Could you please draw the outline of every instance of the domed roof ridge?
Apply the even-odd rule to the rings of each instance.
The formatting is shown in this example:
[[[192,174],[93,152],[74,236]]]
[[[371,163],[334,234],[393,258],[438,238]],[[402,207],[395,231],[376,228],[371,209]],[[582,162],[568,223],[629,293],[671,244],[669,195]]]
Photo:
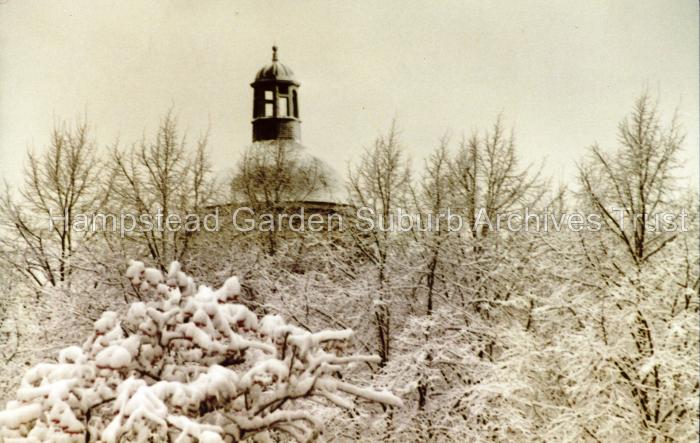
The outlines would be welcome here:
[[[294,76],[293,70],[286,65],[278,61],[277,51],[277,47],[273,46],[272,62],[262,67],[257,73],[255,78],[255,82],[262,81],[272,81],[297,83]]]

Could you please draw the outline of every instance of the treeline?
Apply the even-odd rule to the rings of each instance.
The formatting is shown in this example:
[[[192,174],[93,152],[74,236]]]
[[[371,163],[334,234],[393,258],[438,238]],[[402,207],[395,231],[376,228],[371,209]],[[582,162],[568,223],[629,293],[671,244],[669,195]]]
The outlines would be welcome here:
[[[293,143],[255,144],[242,153],[229,180],[215,177],[207,153],[207,136],[190,145],[179,133],[175,118],[168,113],[153,137],[127,147],[98,148],[86,124],[56,127],[45,152],[29,155],[24,186],[6,191],[0,203],[0,257],[17,296],[3,303],[5,338],[9,344],[7,369],[45,355],[28,352],[42,336],[66,342],[66,328],[83,331],[104,311],[144,297],[122,279],[129,258],[140,258],[164,270],[174,259],[199,280],[219,286],[228,275],[239,275],[244,283],[245,303],[260,314],[277,313],[304,329],[351,328],[357,332],[355,347],[380,356],[380,363],[356,366],[352,377],[376,379],[404,399],[405,408],[382,410],[382,419],[368,422],[362,408],[326,418],[329,441],[684,441],[698,438],[698,250],[697,191],[682,188],[677,175],[683,141],[682,128],[659,115],[654,100],[644,94],[618,126],[618,147],[590,147],[578,163],[578,175],[568,188],[554,189],[540,171],[521,164],[514,137],[500,118],[489,128],[457,142],[443,136],[418,169],[410,163],[395,126],[369,146],[347,172],[345,204],[338,211],[365,206],[386,225],[397,209],[418,213],[457,212],[466,222],[463,230],[353,230],[329,234],[271,231],[247,233],[226,230],[214,234],[181,230],[136,229],[126,234],[105,231],[76,233],[71,227],[77,213],[188,215],[246,204],[275,215],[290,210],[285,203],[311,200],[335,184],[327,168]],[[601,230],[512,232],[493,230],[479,219],[527,211],[542,214],[594,213],[601,222]],[[103,299],[86,298],[96,287],[105,294]],[[3,388],[13,387],[12,374],[5,373]],[[47,229],[48,217],[64,216]]]

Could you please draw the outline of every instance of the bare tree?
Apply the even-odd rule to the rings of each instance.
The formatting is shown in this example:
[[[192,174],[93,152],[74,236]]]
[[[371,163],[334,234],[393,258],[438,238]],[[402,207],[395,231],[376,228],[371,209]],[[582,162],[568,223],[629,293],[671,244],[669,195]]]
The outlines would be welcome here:
[[[592,146],[587,160],[579,166],[579,178],[584,198],[601,217],[625,250],[630,260],[637,266],[642,264],[677,237],[678,233],[654,229],[657,214],[670,207],[674,189],[673,171],[677,164],[677,155],[684,138],[675,116],[667,126],[663,126],[659,118],[657,105],[648,94],[644,94],[636,100],[632,113],[620,123],[618,131],[619,149],[613,154],[604,153],[597,144]]]
[[[491,129],[481,134],[474,132],[468,139],[461,142],[456,154],[450,162],[449,183],[452,197],[450,202],[455,209],[460,208],[471,233],[472,241],[464,243],[462,255],[465,259],[470,253],[475,256],[479,262],[474,264],[473,273],[465,273],[467,287],[476,289],[470,294],[480,299],[507,297],[513,288],[513,282],[498,282],[493,279],[493,273],[487,270],[503,260],[502,254],[507,251],[498,252],[492,251],[495,255],[484,254],[485,246],[484,240],[489,237],[492,224],[497,222],[499,216],[531,209],[541,200],[545,190],[545,185],[540,177],[540,171],[533,171],[531,166],[520,167],[513,131],[507,132],[499,115]],[[458,290],[464,300],[469,298],[464,291]],[[482,311],[480,303],[475,305],[477,312]],[[512,244],[513,249],[526,246]],[[488,315],[488,310],[484,310],[484,315]],[[515,237],[510,241],[518,241]]]
[[[216,184],[212,177],[211,166],[207,157],[207,135],[201,136],[194,151],[190,152],[184,136],[180,137],[177,128],[177,122],[170,111],[162,120],[154,140],[148,141],[144,139],[138,144],[127,150],[121,150],[116,146],[112,151],[112,164],[115,176],[113,210],[128,213],[136,217],[136,225],[125,233],[125,239],[132,241],[164,269],[171,260],[180,260],[188,252],[195,231],[187,227],[188,223],[214,201]],[[168,220],[177,220],[174,225]]]
[[[277,220],[279,215],[288,208],[293,208],[300,205],[311,196],[328,189],[331,177],[325,165],[319,160],[306,154],[302,146],[294,141],[275,140],[267,142],[257,142],[250,146],[239,161],[230,184],[231,194],[235,205],[250,205]],[[268,254],[275,255],[277,248],[279,225],[266,230],[266,247]]]
[[[500,212],[519,210],[538,201],[542,196],[543,188],[540,182],[540,171],[533,172],[530,167],[520,167],[516,151],[513,131],[506,132],[500,115],[489,132],[488,130],[481,136],[474,132],[468,140],[462,142],[451,164],[451,184],[454,194],[454,205],[463,208],[474,238],[486,236],[489,230],[488,223],[483,223],[486,219],[493,221]]]
[[[451,232],[450,221],[443,218],[449,208],[450,193],[449,172],[450,160],[448,148],[450,138],[445,134],[439,141],[439,145],[425,161],[424,172],[415,196],[415,204],[421,225],[415,230],[416,239],[419,247],[417,252],[409,261],[409,270],[412,262],[421,263],[423,270],[420,274],[415,289],[425,291],[425,316],[432,322],[437,303],[436,296],[440,288],[444,288],[442,276],[442,261],[447,238]],[[424,415],[426,438],[430,440],[434,439],[433,419],[428,411],[431,406],[428,402],[435,390],[436,369],[433,362],[435,355],[430,343],[431,325],[421,334],[424,342],[420,348],[422,364],[415,372],[418,413]],[[410,322],[406,322],[403,326],[410,330]]]
[[[395,123],[393,123],[387,135],[376,138],[373,146],[366,149],[357,166],[349,171],[348,178],[349,194],[358,211],[364,211],[374,221],[368,226],[362,226],[366,223],[357,224],[358,232],[354,232],[355,243],[361,252],[377,268],[377,296],[374,315],[377,330],[378,352],[383,364],[389,359],[390,341],[391,312],[389,307],[391,291],[386,287],[387,279],[387,266],[393,242],[396,236],[392,231],[392,225],[395,221],[396,209],[406,208],[410,198],[411,175],[408,161],[399,140]]]
[[[421,243],[425,246],[428,258],[425,275],[426,289],[426,313],[430,316],[433,310],[435,286],[437,282],[438,267],[441,252],[445,238],[450,231],[449,221],[442,217],[449,208],[450,195],[450,178],[449,173],[450,161],[448,147],[449,140],[447,136],[443,136],[437,149],[430,155],[426,161],[417,199],[418,212],[425,221],[425,225],[421,227],[418,231],[422,233]]]
[[[72,271],[72,259],[79,243],[89,234],[74,229],[78,216],[91,215],[104,206],[111,184],[109,176],[104,174],[103,164],[96,157],[96,142],[91,137],[88,124],[83,122],[71,127],[64,123],[54,128],[48,148],[41,154],[29,152],[24,185],[16,196],[7,186],[0,203],[0,222],[6,233],[0,240],[0,257],[24,277],[39,286],[46,284],[54,285],[68,280]]]
[[[632,111],[618,126],[619,148],[610,155],[596,145],[591,147],[588,157],[579,167],[580,196],[585,204],[599,215],[608,230],[591,239],[580,238],[587,267],[601,284],[600,303],[608,309],[600,309],[596,319],[600,332],[599,339],[605,347],[611,367],[618,377],[617,386],[633,405],[629,408],[630,421],[650,436],[649,441],[660,441],[660,436],[669,436],[668,428],[684,422],[688,409],[680,399],[698,390],[697,380],[689,381],[686,374],[691,366],[678,357],[672,366],[656,359],[658,355],[673,355],[690,343],[685,339],[680,346],[668,332],[679,318],[697,314],[697,289],[692,290],[692,281],[697,282],[696,271],[686,267],[684,272],[673,272],[672,262],[688,263],[694,259],[697,264],[697,254],[672,244],[679,237],[686,248],[690,237],[698,238],[696,232],[687,232],[676,217],[666,218],[659,215],[673,214],[678,207],[674,200],[680,197],[674,184],[674,170],[684,137],[675,117],[666,125],[662,124],[656,101],[645,93],[638,98]],[[624,341],[609,332],[624,330]],[[658,254],[664,265],[655,264],[650,259]],[[685,220],[687,229],[692,220]]]

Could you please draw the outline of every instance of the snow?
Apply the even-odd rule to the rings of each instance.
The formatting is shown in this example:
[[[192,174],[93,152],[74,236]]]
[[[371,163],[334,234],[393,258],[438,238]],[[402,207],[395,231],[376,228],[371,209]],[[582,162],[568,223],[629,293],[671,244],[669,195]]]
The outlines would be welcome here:
[[[289,373],[288,368],[282,361],[275,359],[267,359],[269,360],[260,361],[243,376],[239,384],[242,389],[249,389],[253,383],[264,385],[269,384],[273,382],[287,377]]]
[[[398,407],[404,406],[401,400],[388,391],[377,391],[364,388],[360,388],[354,385],[336,380],[335,385],[338,390],[343,391],[356,396],[365,398],[376,402]]]
[[[159,283],[165,282],[162,273],[158,269],[154,268],[146,268],[144,272],[144,279],[149,285],[153,287],[157,287]]]
[[[69,434],[76,434],[84,432],[84,426],[82,422],[77,419],[69,406],[64,402],[56,402],[47,415],[49,421],[53,423]]]
[[[291,335],[288,339],[290,343],[298,347],[303,355],[310,349],[317,346],[321,343],[334,340],[341,341],[347,340],[352,337],[354,331],[347,329],[346,330],[336,331],[326,330],[311,334],[305,331],[303,333]]]
[[[140,285],[145,270],[145,266],[143,262],[137,261],[131,261],[128,268],[127,267],[126,276],[131,282],[134,287]]]
[[[199,443],[223,443],[224,440],[221,438],[220,434],[210,431],[203,431],[199,436]]]
[[[217,299],[221,302],[233,301],[237,301],[241,291],[241,286],[238,278],[234,276],[227,279],[224,284],[220,289],[216,291]]]
[[[131,354],[124,347],[117,345],[112,345],[98,353],[95,359],[97,367],[104,368],[109,368],[116,369],[128,366],[131,362]]]
[[[131,262],[126,274],[129,281],[153,301],[132,303],[123,319],[116,312],[106,311],[94,324],[94,332],[81,347],[71,346],[58,352],[58,363],[40,363],[25,373],[16,397],[0,414],[0,436],[6,440],[26,438],[30,441],[83,441],[88,430],[92,440],[99,437],[103,442],[138,441],[153,437],[181,442],[223,442],[224,431],[235,436],[242,430],[259,432],[269,428],[305,439],[322,431],[323,421],[312,416],[298,400],[316,397],[336,407],[355,409],[354,397],[391,406],[401,406],[401,401],[390,393],[357,386],[337,379],[344,367],[357,362],[376,361],[374,356],[353,355],[339,356],[323,349],[322,344],[348,341],[354,333],[350,330],[310,332],[285,322],[281,316],[268,315],[260,319],[248,307],[236,303],[241,287],[238,278],[230,278],[216,291],[202,285],[198,289],[177,263],[171,265],[167,277],[140,262]],[[88,409],[92,420],[85,421]]]
[[[0,426],[6,426],[10,428],[16,428],[21,424],[37,419],[42,412],[42,406],[36,403],[24,405],[10,402],[5,411],[0,412]]]
[[[117,313],[112,311],[108,311],[103,313],[101,317],[95,324],[95,332],[97,333],[104,334],[110,330],[113,329],[116,324],[117,320]]]

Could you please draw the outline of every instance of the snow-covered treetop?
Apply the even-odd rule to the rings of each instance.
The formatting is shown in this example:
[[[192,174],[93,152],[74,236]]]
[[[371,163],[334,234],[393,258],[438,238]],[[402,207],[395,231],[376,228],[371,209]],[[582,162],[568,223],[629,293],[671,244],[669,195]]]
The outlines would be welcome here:
[[[197,287],[175,261],[166,275],[135,260],[127,269],[127,277],[135,288],[156,301],[132,303],[124,319],[107,310],[94,325],[94,332],[81,347],[73,346],[60,351],[57,363],[41,363],[26,372],[16,396],[0,414],[0,435],[5,442],[86,441],[113,442],[123,441],[234,442],[254,438],[264,441],[273,434],[281,434],[298,441],[314,440],[323,430],[323,422],[308,410],[310,403],[353,409],[356,399],[399,407],[402,401],[388,392],[357,386],[341,379],[338,375],[350,363],[378,361],[375,356],[341,355],[352,334],[352,330],[329,330],[312,333],[289,324],[277,315],[257,316],[238,301],[241,285],[236,277],[230,277],[218,291],[205,286]]]

